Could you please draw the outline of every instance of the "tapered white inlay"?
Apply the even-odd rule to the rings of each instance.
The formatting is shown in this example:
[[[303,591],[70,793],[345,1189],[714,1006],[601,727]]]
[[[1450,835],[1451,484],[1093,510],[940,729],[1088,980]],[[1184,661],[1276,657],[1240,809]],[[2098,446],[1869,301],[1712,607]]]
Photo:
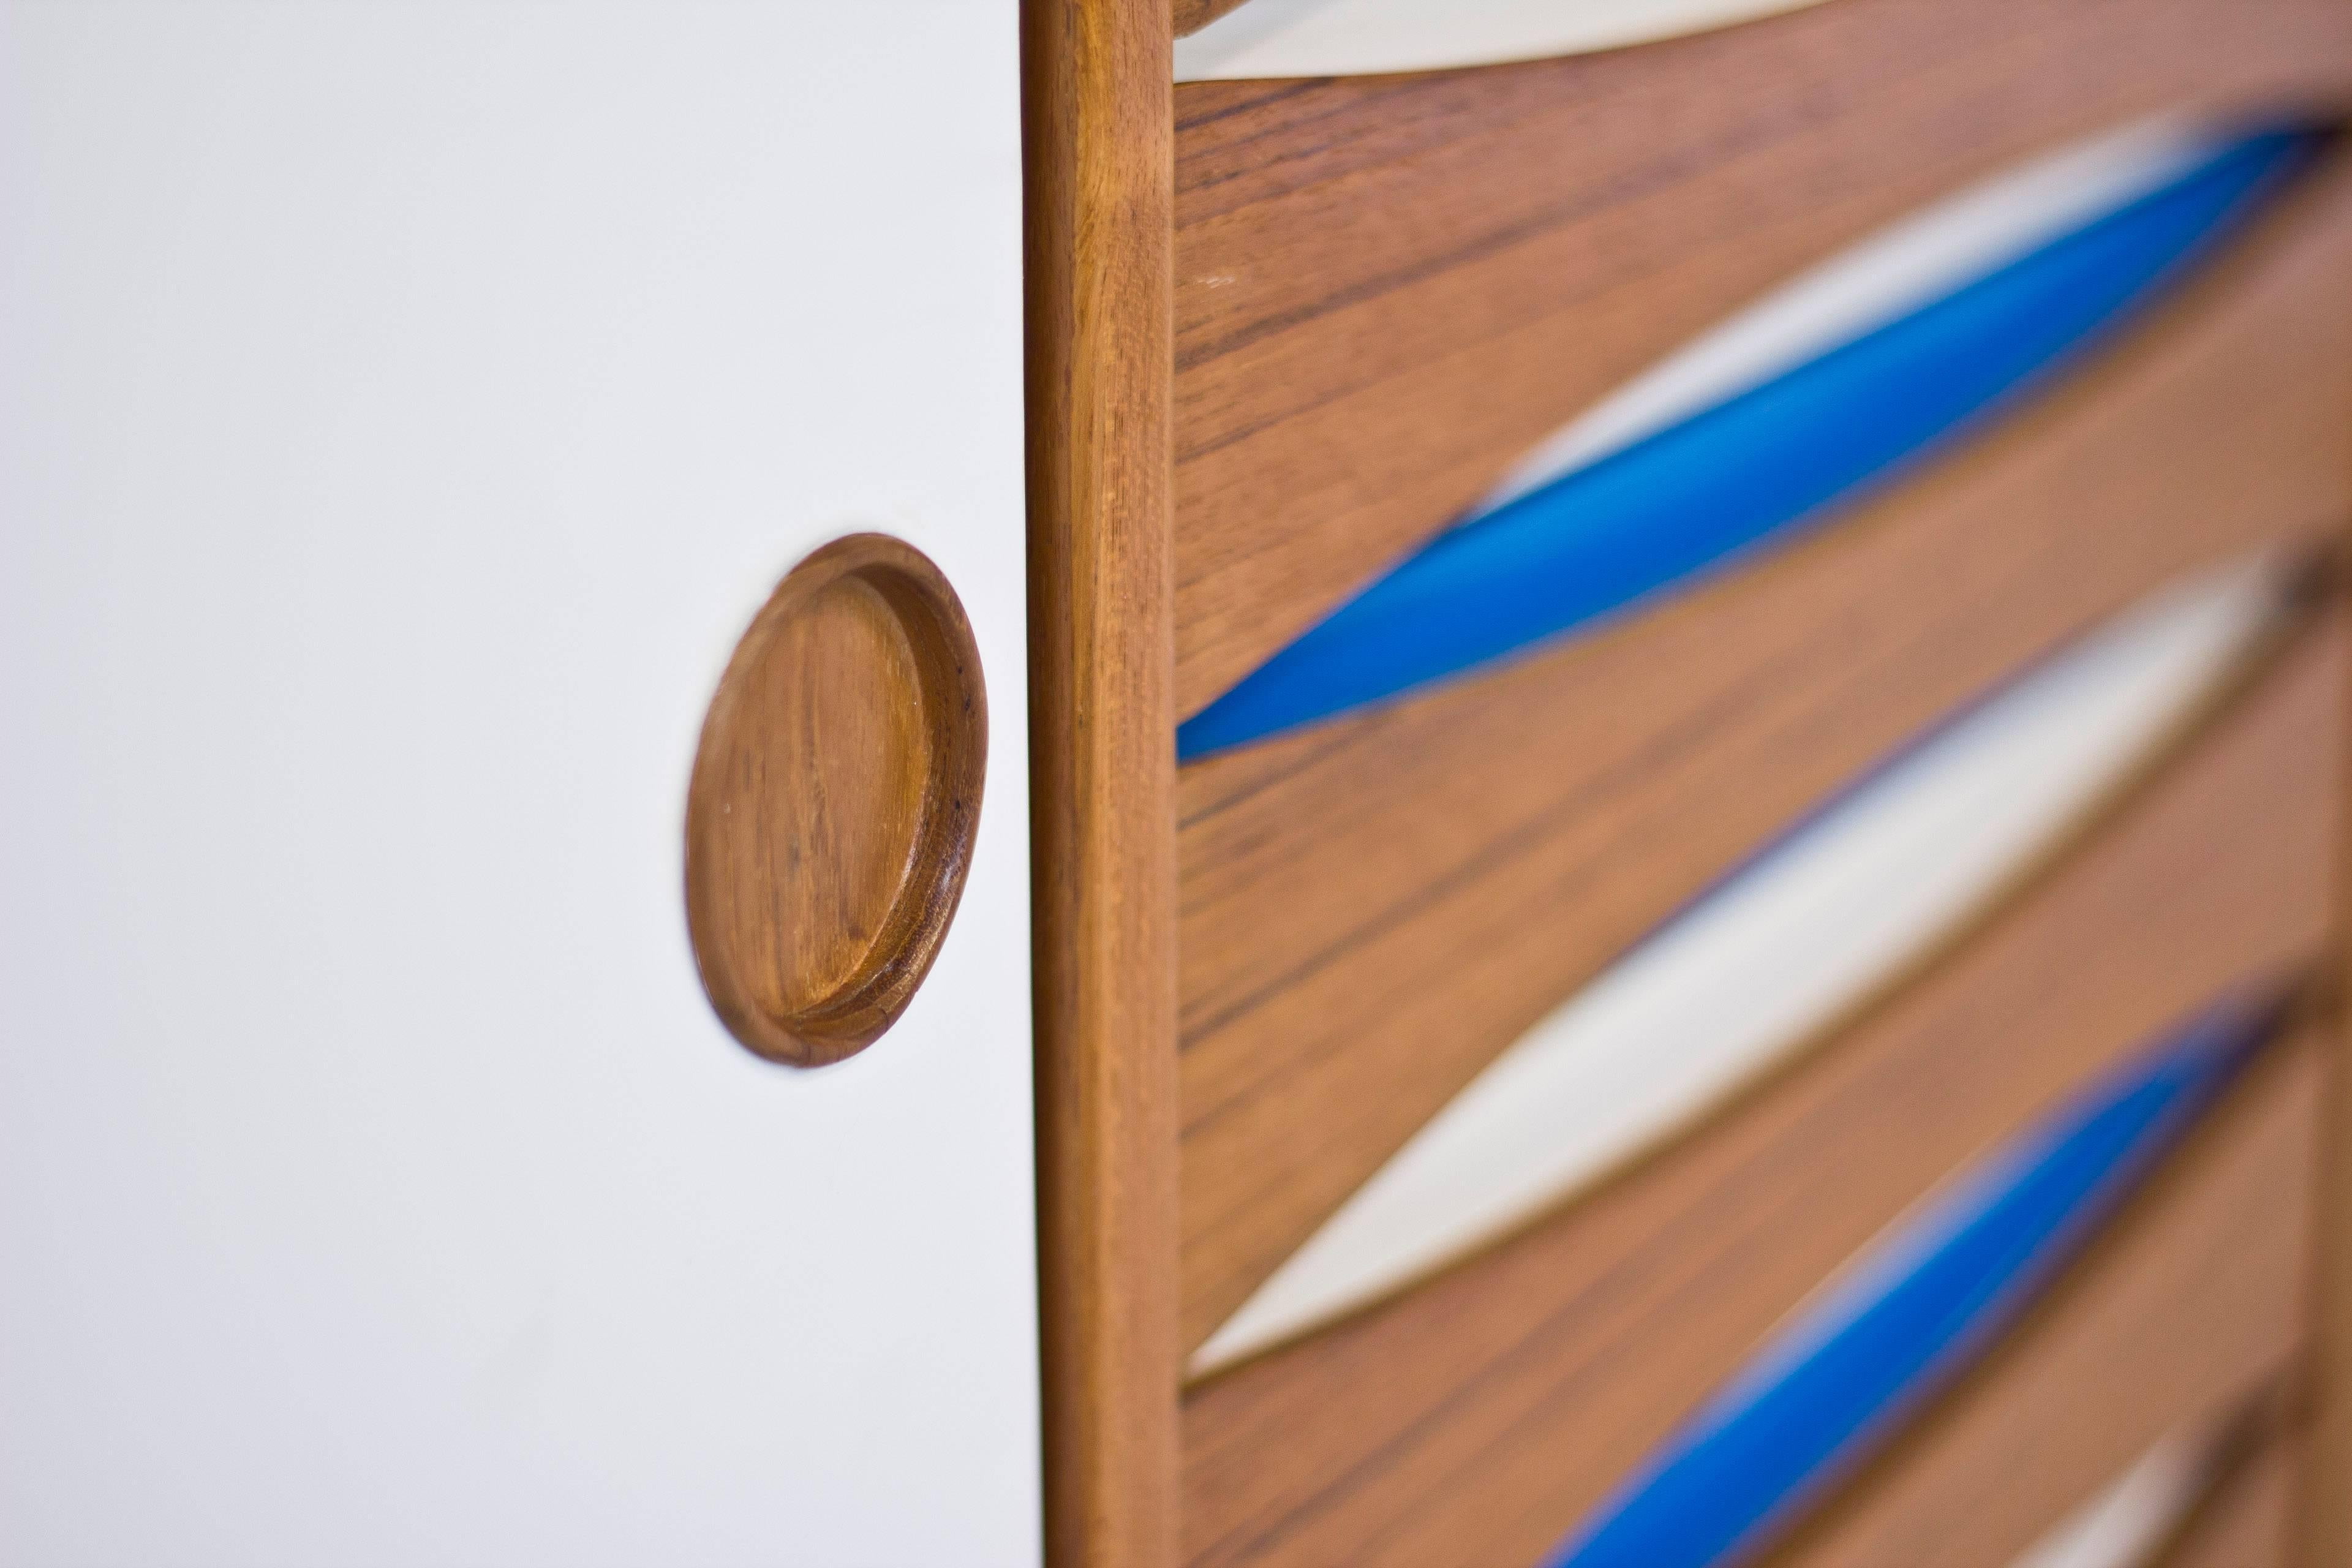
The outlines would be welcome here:
[[[1782,284],[1640,374],[1544,441],[1486,498],[1477,510],[1489,510],[1764,383],[1946,295],[2166,184],[2231,141],[2230,132],[2160,116],[2099,136],[1991,178],[1908,216]]]
[[[1818,4],[1820,0],[1250,0],[1174,47],[1176,81],[1366,74],[1463,67],[1583,53],[1702,31]]]
[[[2267,554],[2180,584],[2098,628],[1900,753],[1639,943],[1507,1049],[1396,1153],[1192,1355],[1188,1371],[1198,1376],[1288,1339],[1391,1291],[1507,1231],[1686,1124],[1794,1051],[1969,921],[2137,771],[2236,672],[2278,624],[2287,604],[2286,570]]]
[[[2256,1437],[2263,1409],[2258,1398],[2207,1420],[2189,1423],[2163,1436],[2116,1479],[2062,1520],[2011,1563],[2011,1568],[2144,1568],[2157,1561],[2191,1514],[2213,1491]]]

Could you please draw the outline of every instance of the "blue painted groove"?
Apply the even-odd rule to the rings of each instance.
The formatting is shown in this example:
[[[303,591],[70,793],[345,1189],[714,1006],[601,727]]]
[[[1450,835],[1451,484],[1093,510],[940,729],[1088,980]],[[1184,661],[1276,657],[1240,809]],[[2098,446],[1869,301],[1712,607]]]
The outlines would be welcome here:
[[[2087,346],[2237,226],[2326,142],[2323,132],[2276,130],[2229,142],[2164,185],[1895,321],[1439,536],[1177,729],[1178,759],[1185,762],[1390,699],[1477,668],[1615,614],[1794,534],[1889,479]]]
[[[2217,1003],[2041,1126],[1978,1163],[1957,1187],[1859,1258],[1855,1266],[1663,1447],[1549,1561],[1549,1568],[1696,1568],[1736,1560],[1763,1546],[1990,1344],[2276,1032],[2289,1003],[2278,994]]]

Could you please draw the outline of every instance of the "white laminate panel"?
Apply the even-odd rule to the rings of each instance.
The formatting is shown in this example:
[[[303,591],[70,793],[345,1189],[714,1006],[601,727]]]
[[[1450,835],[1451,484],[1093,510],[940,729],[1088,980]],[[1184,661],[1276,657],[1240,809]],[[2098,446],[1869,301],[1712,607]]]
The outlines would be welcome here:
[[[0,25],[0,1562],[15,1564],[1017,1563],[1038,1555],[1038,1508],[1027,959],[1017,79],[1014,0],[871,0],[865,4],[17,3]],[[698,723],[730,647],[782,572],[824,539],[865,527],[898,532],[939,562],[969,610],[991,690],[988,797],[961,913],[907,1016],[864,1056],[815,1073],[767,1066],[728,1038],[698,990],[681,912],[681,812]]]

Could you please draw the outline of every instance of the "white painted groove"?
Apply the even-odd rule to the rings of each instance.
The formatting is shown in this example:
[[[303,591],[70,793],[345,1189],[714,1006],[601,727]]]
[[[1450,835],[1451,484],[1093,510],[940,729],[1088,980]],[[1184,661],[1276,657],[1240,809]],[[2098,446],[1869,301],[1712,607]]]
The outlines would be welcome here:
[[[1802,364],[1911,312],[2164,184],[2230,140],[2227,130],[2160,116],[2077,143],[1960,191],[1895,222],[1785,282],[1638,375],[1539,444],[1476,509],[1490,510]]]
[[[1174,46],[1176,81],[1357,75],[1465,67],[1585,53],[1690,34],[1805,7],[1820,0],[1251,0]]]
[[[2277,625],[2286,604],[2285,572],[2266,554],[2178,585],[2104,625],[1908,748],[1653,932],[1505,1051],[1379,1170],[1191,1357],[1189,1374],[1202,1375],[1289,1339],[1380,1298],[1504,1234],[1685,1126],[1795,1051],[1967,922],[2135,773],[2238,670]]]
[[[2189,1423],[2163,1436],[2112,1483],[2062,1520],[2011,1563],[2011,1568],[2147,1568],[2157,1562],[2193,1511],[2210,1495],[2243,1443],[2249,1413],[2242,1408],[2206,1421]]]

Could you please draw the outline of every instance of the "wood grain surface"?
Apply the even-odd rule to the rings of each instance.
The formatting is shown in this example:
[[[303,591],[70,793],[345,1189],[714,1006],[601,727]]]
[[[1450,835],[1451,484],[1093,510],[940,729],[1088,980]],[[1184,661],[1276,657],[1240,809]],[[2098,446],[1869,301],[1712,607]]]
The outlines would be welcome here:
[[[740,1041],[762,1056],[804,1067],[836,1061],[872,1043],[900,1015],[929,971],[961,898],[982,805],[987,746],[987,704],[977,650],[960,600],[934,563],[906,542],[871,532],[837,541],[813,552],[781,582],[730,658],[705,721],[692,773],[687,816],[686,889],[689,930],[700,975],[716,1009]]]
[[[2352,1561],[2352,1055],[2342,1056],[2326,1108],[2315,1242],[2314,1417],[2308,1438],[2309,1459],[2296,1498],[2294,1561],[2302,1568],[2334,1568]],[[2352,898],[2352,834],[2339,843],[2339,901]],[[2352,923],[2340,931],[2336,961],[2339,978],[2352,984]],[[2338,811],[2352,811],[2352,790],[2338,792]],[[2352,1050],[2352,1036],[2347,1036],[2338,1051]]]
[[[1707,1129],[1511,1241],[1393,1303],[1195,1388],[1184,1411],[1184,1552],[1189,1562],[1433,1565],[1534,1560],[1743,1357],[1786,1310],[1929,1186],[2224,986],[2315,958],[2326,923],[2345,671],[2342,626],[2333,623],[2299,646],[2179,762],[2009,910],[1819,1053]]]
[[[1176,1540],[1175,1145],[1170,462],[1171,41],[1166,0],[1024,0],[1021,17],[1025,182],[1031,762],[1040,1270],[1046,1561],[1056,1568],[1154,1568],[1171,1560]]]
[[[2263,1062],[2051,1294],[1910,1431],[1874,1458],[1766,1562],[1775,1568],[1967,1568],[2009,1562],[2173,1431],[2232,1421],[2246,1400],[2289,1375],[2307,1329],[2308,1239],[2319,1100],[2333,1043],[2310,1028]]]
[[[1185,767],[1181,777],[1184,1342],[1195,1346],[1322,1218],[1510,1040],[1684,900],[1862,767],[2063,638],[2183,572],[2279,537],[2330,538],[2352,499],[2352,188],[2339,174],[2130,343],[1991,436],[1811,541],[1603,634],[1394,708]]]
[[[1244,0],[1170,0],[1173,37],[1183,37],[1197,31],[1220,16],[1239,7]]]
[[[2170,1548],[2149,1568],[2283,1568],[2294,1561],[2297,1498],[2311,1472],[2308,1438],[2291,1430],[2253,1456],[2242,1472],[2230,1479],[2188,1523]]]
[[[2352,8],[2330,0],[1845,0],[1717,33],[1566,59],[1404,76],[1187,85],[1177,89],[1176,496],[1178,710],[1189,716],[1472,501],[1535,442],[1654,360],[1776,282],[1918,205],[2029,154],[2158,110],[2241,109],[2340,100],[2352,79]]]

